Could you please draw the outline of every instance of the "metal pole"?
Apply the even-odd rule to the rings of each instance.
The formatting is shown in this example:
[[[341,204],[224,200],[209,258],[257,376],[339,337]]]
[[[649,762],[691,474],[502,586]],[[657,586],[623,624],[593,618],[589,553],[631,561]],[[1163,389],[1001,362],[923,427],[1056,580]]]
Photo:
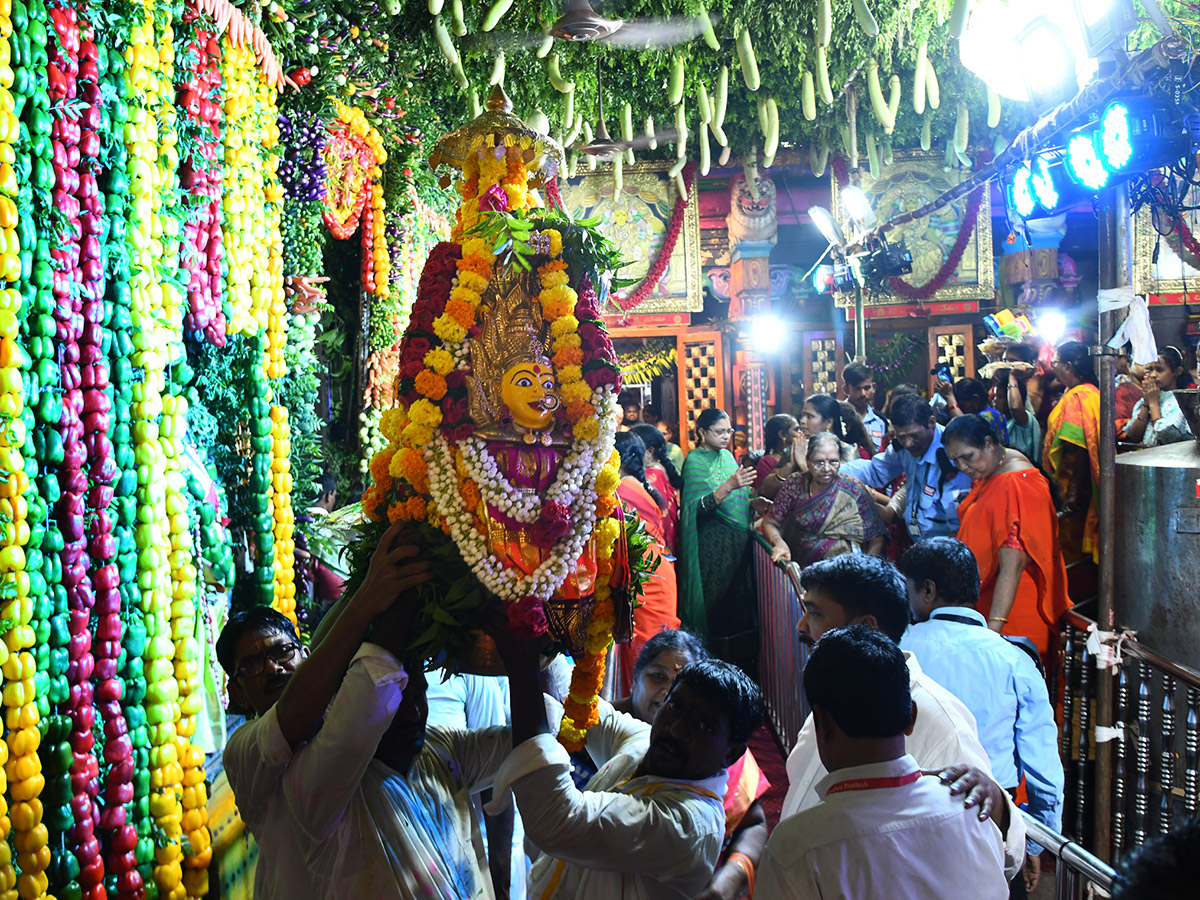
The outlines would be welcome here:
[[[855,320],[854,324],[855,360],[861,362],[866,362],[866,338],[865,333],[866,327],[862,285],[856,279],[855,294]]]
[[[1098,484],[1099,540],[1097,619],[1100,629],[1110,631],[1114,629],[1115,555],[1115,352],[1106,346],[1117,328],[1116,312],[1099,314],[1097,348],[1100,401],[1099,463]],[[1123,182],[1105,196],[1099,219],[1099,282],[1101,288],[1115,288],[1129,284],[1131,218],[1127,184]],[[1095,854],[1105,860],[1111,859],[1111,837],[1113,770],[1111,742],[1094,742],[1095,767],[1094,806]],[[1094,722],[1097,730],[1112,726],[1114,681],[1110,671],[1098,672]]]

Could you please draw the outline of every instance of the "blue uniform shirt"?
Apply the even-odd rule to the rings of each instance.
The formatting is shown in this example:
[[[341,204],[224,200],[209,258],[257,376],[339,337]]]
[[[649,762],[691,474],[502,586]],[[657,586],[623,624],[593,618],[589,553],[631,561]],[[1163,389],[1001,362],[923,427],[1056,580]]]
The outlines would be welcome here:
[[[971,481],[967,475],[954,469],[954,474],[944,478],[938,458],[940,452],[947,465],[953,468],[945,454],[942,443],[943,426],[935,424],[935,434],[926,453],[918,459],[895,443],[869,460],[855,459],[842,465],[840,473],[853,476],[880,491],[901,475],[905,475],[908,488],[905,523],[914,541],[940,536],[956,537],[959,526],[957,506],[971,489]]]
[[[913,653],[924,673],[959,698],[976,718],[979,739],[988,755],[996,781],[1006,789],[1015,789],[1024,774],[1030,814],[1055,832],[1060,831],[1064,788],[1064,773],[1057,746],[1058,735],[1045,681],[1030,655],[986,627],[984,616],[973,608],[955,607],[934,609],[928,621],[911,626],[900,641],[901,649]],[[1035,855],[1041,850],[1030,841],[1029,852]]]
[[[861,415],[861,419],[866,430],[872,440],[877,451],[881,449],[884,436],[887,430],[887,425],[886,420],[875,411],[872,407],[868,406],[866,413]]]

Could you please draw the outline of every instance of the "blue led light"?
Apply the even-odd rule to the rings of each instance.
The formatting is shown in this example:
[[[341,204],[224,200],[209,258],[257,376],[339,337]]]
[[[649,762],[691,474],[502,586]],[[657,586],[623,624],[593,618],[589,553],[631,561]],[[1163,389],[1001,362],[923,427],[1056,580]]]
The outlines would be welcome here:
[[[1102,116],[1099,133],[1101,154],[1109,169],[1116,171],[1122,169],[1129,163],[1133,153],[1130,131],[1129,111],[1125,103],[1118,101],[1109,105]]]
[[[1035,206],[1035,200],[1032,185],[1032,171],[1027,163],[1018,168],[1014,174],[1010,190],[1010,201],[1017,214],[1022,218],[1026,218],[1033,214]]]
[[[1068,173],[1076,182],[1092,191],[1098,191],[1107,185],[1110,173],[1097,154],[1091,133],[1078,133],[1071,137],[1067,144],[1066,161]]]
[[[1048,212],[1052,211],[1060,204],[1060,195],[1050,170],[1048,158],[1044,155],[1038,157],[1034,164],[1032,176],[1030,180],[1034,195],[1039,205]]]

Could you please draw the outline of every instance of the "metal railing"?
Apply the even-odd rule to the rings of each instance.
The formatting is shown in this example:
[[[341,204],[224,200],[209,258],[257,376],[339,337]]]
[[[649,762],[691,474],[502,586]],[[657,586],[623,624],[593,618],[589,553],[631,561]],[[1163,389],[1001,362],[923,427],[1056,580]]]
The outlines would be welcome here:
[[[1097,623],[1073,610],[1066,615],[1064,630],[1063,715],[1060,724],[1060,750],[1067,776],[1063,830],[1075,840],[1092,843],[1094,798],[1101,791],[1112,797],[1111,852],[1097,851],[1115,860],[1152,837],[1168,832],[1183,818],[1195,816],[1200,806],[1200,672],[1172,661],[1130,638],[1121,642],[1122,663],[1115,676],[1100,672],[1087,646],[1088,632]],[[1113,741],[1111,770],[1095,765],[1097,738],[1093,724],[1098,682],[1105,677],[1115,678],[1113,732],[1099,736]]]
[[[760,642],[759,663],[759,681],[764,694],[768,719],[786,754],[790,753],[809,710],[802,688],[801,675],[809,653],[808,647],[800,642],[797,627],[803,614],[798,566],[792,561],[781,567],[770,562],[770,544],[756,532],[753,551],[758,603]]]
[[[1111,895],[1115,870],[1075,842],[1048,828],[1021,809],[1028,838],[1034,840],[1058,859],[1055,874],[1055,900],[1074,900],[1097,895],[1088,885],[1100,889],[1100,896]]]

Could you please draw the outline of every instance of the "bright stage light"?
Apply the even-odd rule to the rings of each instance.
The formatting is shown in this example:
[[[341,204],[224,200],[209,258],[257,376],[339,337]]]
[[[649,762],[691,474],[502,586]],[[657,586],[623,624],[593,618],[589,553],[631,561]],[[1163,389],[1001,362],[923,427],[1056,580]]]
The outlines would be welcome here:
[[[1038,204],[1047,212],[1055,211],[1061,201],[1061,197],[1050,160],[1044,155],[1038,157],[1032,168],[1032,175],[1030,182],[1033,192]]]
[[[1047,16],[1037,16],[1021,29],[1016,38],[1017,62],[1031,102],[1036,109],[1046,109],[1065,101],[1075,94],[1078,89],[1075,55],[1062,28]]]
[[[1114,100],[1102,113],[1099,121],[1097,146],[1100,152],[1101,160],[1113,172],[1132,173],[1175,163],[1189,153],[1189,139],[1178,111],[1166,104],[1145,97]]]
[[[863,226],[867,226],[875,221],[875,217],[870,200],[862,189],[855,185],[849,185],[841,190],[841,201],[849,217],[856,222]]]
[[[840,246],[845,244],[845,238],[840,228],[829,210],[818,206],[809,207],[807,212],[811,220],[818,228],[830,245]]]
[[[750,335],[752,347],[756,352],[770,355],[781,349],[787,338],[787,330],[778,318],[769,314],[755,315],[750,321]]]
[[[1132,155],[1132,146],[1130,142],[1129,113],[1127,105],[1123,102],[1117,101],[1108,106],[1101,117],[1100,132],[1101,151],[1108,166],[1115,170],[1120,170],[1127,165]]]
[[[1032,170],[1027,162],[1016,170],[1009,188],[1009,200],[1014,210],[1020,218],[1026,219],[1032,216],[1036,207],[1036,202],[1033,191],[1032,180]]]
[[[1108,184],[1110,173],[1097,154],[1093,134],[1089,132],[1079,132],[1072,136],[1067,144],[1066,163],[1068,174],[1079,184],[1093,191],[1099,191]]]
[[[1047,342],[1051,344],[1057,344],[1067,330],[1067,318],[1062,312],[1056,309],[1046,309],[1037,314],[1036,324],[1039,335]]]

